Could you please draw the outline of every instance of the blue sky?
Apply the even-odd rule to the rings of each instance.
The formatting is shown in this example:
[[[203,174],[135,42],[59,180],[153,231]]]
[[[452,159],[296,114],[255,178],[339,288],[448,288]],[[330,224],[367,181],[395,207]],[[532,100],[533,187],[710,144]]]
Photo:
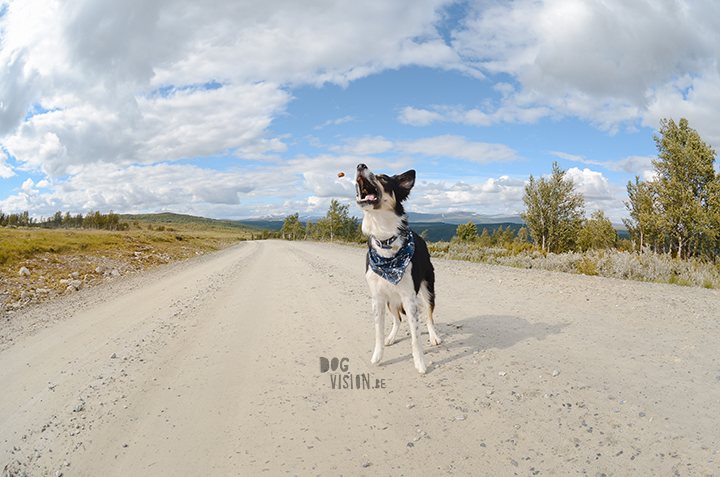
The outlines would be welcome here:
[[[173,212],[232,219],[271,215],[324,214],[333,197],[351,204],[354,193],[352,178],[355,165],[362,161],[378,172],[398,173],[414,167],[419,177],[406,209],[418,212],[470,211],[486,215],[521,213],[523,188],[530,175],[548,174],[556,160],[585,195],[587,212],[602,208],[616,223],[625,215],[625,185],[637,175],[652,180],[653,136],[662,118],[687,119],[709,145],[720,145],[720,63],[718,59],[720,8],[716,1],[598,0],[535,0],[456,2],[439,0],[342,2],[279,0],[260,2],[157,0],[29,0],[4,3],[0,13],[0,209],[7,213],[27,210],[38,218],[58,211]]]

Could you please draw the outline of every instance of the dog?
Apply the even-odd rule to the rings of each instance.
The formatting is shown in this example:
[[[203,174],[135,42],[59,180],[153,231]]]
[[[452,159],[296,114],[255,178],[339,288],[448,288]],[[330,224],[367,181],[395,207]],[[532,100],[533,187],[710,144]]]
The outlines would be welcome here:
[[[410,327],[414,366],[422,375],[427,371],[420,336],[420,304],[427,317],[426,321],[431,345],[439,345],[441,341],[434,328],[433,314],[435,303],[435,276],[426,242],[417,234],[410,229],[402,203],[407,199],[415,181],[416,171],[411,170],[399,175],[389,176],[382,174],[375,174],[364,164],[358,164],[356,172],[356,201],[363,213],[362,230],[368,237],[365,276],[371,292],[376,341],[371,363],[376,365],[381,361],[385,345],[392,345],[396,339],[402,315],[407,316]],[[384,337],[384,315],[387,307],[395,319],[389,336]]]

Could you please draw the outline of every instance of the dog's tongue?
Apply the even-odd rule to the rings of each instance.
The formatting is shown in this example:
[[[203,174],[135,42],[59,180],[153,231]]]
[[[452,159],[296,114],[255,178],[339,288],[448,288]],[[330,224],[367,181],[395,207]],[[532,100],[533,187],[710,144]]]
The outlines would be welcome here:
[[[376,198],[377,197],[373,194],[369,194],[364,198],[368,201],[374,201]]]

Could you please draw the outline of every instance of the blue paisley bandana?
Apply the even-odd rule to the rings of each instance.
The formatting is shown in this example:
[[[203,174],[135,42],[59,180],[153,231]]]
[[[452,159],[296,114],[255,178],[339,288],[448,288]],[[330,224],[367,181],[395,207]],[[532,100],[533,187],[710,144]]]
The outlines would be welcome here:
[[[403,231],[397,238],[403,238],[404,244],[394,256],[387,258],[379,255],[372,245],[369,248],[369,265],[373,271],[393,284],[399,283],[403,276],[405,271],[413,256],[415,248],[415,244],[411,232],[407,231]],[[372,240],[381,243],[375,237],[371,237]],[[381,247],[385,249],[391,247]]]

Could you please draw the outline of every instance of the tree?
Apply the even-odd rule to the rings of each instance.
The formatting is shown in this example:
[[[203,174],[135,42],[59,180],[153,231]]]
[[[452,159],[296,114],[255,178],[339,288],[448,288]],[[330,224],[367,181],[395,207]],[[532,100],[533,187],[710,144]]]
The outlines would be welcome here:
[[[622,219],[633,242],[637,245],[637,249],[642,253],[646,246],[652,246],[653,250],[658,251],[664,244],[664,234],[662,230],[661,217],[656,187],[652,187],[650,183],[641,181],[637,175],[634,184],[629,181],[627,187],[629,201],[624,203],[630,214],[630,219]]]
[[[299,213],[295,213],[295,214],[287,216],[281,231],[282,238],[288,240],[298,240],[303,238],[305,234],[305,229],[299,221]]]
[[[611,222],[605,215],[602,210],[598,210],[592,213],[590,220],[586,220],[584,227],[580,230],[578,238],[578,245],[582,251],[593,249],[599,250],[617,247],[619,240],[618,234]]]
[[[687,119],[682,118],[678,125],[671,119],[661,120],[660,136],[653,135],[658,151],[657,159],[653,160],[654,169],[659,178],[655,184],[662,216],[662,223],[669,237],[671,251],[675,251],[677,256],[681,258],[689,257],[700,251],[715,247],[714,240],[717,228],[714,192],[717,188],[717,180],[714,168],[715,151],[705,143],[694,129],[690,128]]]
[[[476,225],[471,221],[466,224],[462,224],[458,225],[456,233],[460,240],[465,241],[474,241],[478,236],[478,230]]]
[[[686,258],[698,255],[713,257],[717,254],[720,223],[720,178],[714,171],[715,151],[702,141],[697,131],[689,127],[687,119],[682,118],[678,125],[671,119],[661,120],[660,135],[653,136],[658,150],[657,159],[652,161],[656,179],[644,183],[636,176],[634,184],[629,182],[627,187],[629,201],[625,203],[631,218],[624,221],[633,239],[641,250],[647,245],[652,245],[655,252],[669,252],[680,258]]]
[[[339,239],[349,241],[356,241],[360,238],[359,229],[359,222],[357,218],[348,216],[349,204],[341,204],[337,199],[332,199],[331,203],[326,216],[320,219],[313,225],[308,224],[308,234],[317,240],[328,240],[332,241]]]
[[[515,242],[519,243],[523,243],[528,241],[528,231],[526,227],[521,227],[518,231],[517,235],[515,238]]]
[[[524,220],[532,238],[542,251],[558,253],[574,248],[583,221],[584,211],[584,198],[582,194],[574,190],[575,186],[571,179],[565,177],[566,171],[561,169],[555,161],[552,167],[552,173],[550,177],[537,180],[531,175],[525,187],[525,193],[523,199],[526,209],[520,215]]]

